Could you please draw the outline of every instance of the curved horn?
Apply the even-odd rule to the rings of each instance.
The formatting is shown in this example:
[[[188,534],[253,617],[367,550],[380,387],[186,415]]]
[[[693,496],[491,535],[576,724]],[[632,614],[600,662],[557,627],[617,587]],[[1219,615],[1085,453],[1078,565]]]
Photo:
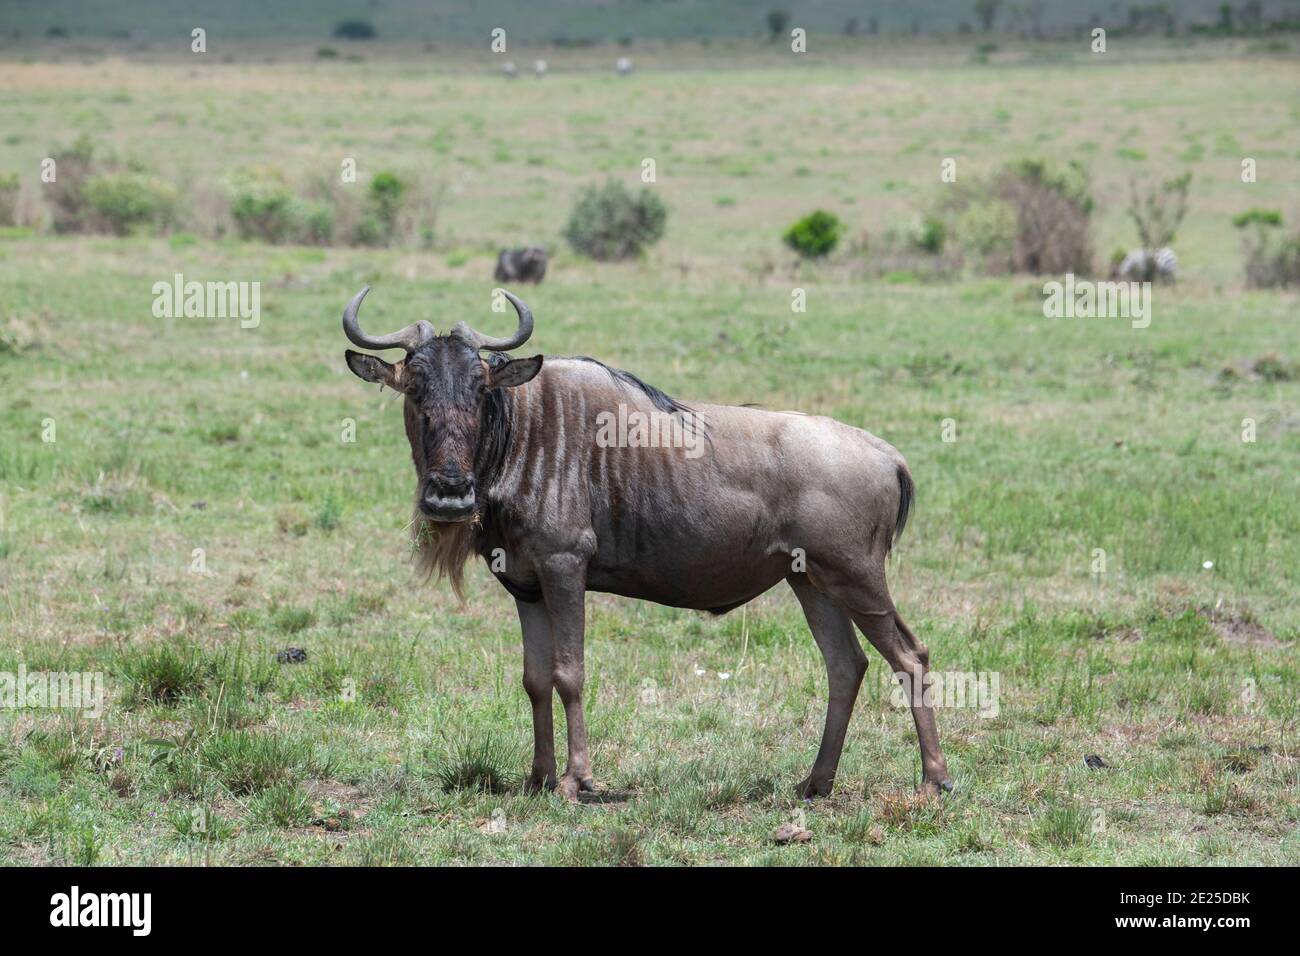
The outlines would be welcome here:
[[[367,285],[349,302],[343,315],[343,329],[348,339],[359,347],[376,350],[400,347],[408,351],[414,350],[434,336],[435,330],[429,322],[421,320],[396,332],[380,336],[369,336],[361,330],[358,321],[358,312],[362,301],[370,289]]]
[[[463,322],[458,323],[453,329],[451,333],[475,348],[496,351],[507,351],[517,348],[526,342],[532,334],[534,323],[532,313],[524,303],[506,289],[500,290],[513,305],[518,315],[518,326],[514,335],[506,338],[490,338],[476,331]]]

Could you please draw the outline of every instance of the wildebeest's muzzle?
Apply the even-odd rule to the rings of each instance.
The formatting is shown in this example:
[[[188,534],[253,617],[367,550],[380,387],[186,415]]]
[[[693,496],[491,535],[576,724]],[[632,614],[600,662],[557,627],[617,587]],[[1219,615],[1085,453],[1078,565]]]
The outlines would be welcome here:
[[[466,474],[453,466],[427,476],[421,490],[419,505],[421,511],[432,520],[443,522],[456,522],[469,519],[474,514],[476,499],[473,474]]]

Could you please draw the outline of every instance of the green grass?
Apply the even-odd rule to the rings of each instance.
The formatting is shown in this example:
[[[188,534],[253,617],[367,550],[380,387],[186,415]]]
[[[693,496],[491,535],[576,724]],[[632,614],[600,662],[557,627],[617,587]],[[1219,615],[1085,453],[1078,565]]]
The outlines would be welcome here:
[[[104,672],[111,692],[100,720],[38,708],[0,711],[0,861],[11,863],[1110,864],[1284,863],[1300,859],[1300,765],[1296,758],[1300,560],[1297,295],[1244,291],[1232,215],[1250,207],[1288,208],[1300,170],[1292,60],[1243,57],[1232,46],[1124,51],[1107,65],[1033,58],[977,66],[945,46],[930,61],[759,63],[685,51],[627,79],[579,71],[511,85],[468,64],[432,76],[402,56],[359,64],[280,61],[254,70],[158,61],[5,63],[0,169],[27,169],[82,128],[193,187],[195,205],[235,166],[275,160],[295,177],[355,155],[368,170],[429,166],[453,184],[432,249],[298,249],[214,239],[63,237],[19,230],[0,239],[0,671]],[[480,566],[469,575],[469,605],[412,580],[406,534],[413,480],[399,406],[346,371],[338,317],[349,296],[368,282],[367,322],[500,325],[489,304],[496,245],[539,240],[558,250],[543,286],[528,290],[540,353],[597,355],[681,397],[817,411],[872,430],[903,450],[918,481],[917,509],[889,568],[896,601],[942,671],[999,673],[999,715],[942,708],[938,724],[958,791],[937,804],[917,801],[918,755],[910,716],[892,706],[882,660],[873,654],[832,799],[802,806],[791,795],[816,751],[824,712],[825,672],[793,598],[783,587],[722,619],[595,595],[589,599],[587,713],[600,799],[574,807],[522,791],[532,737],[513,602]],[[1099,251],[1135,242],[1123,214],[1129,147],[1146,153],[1146,170],[1195,169],[1191,213],[1176,242],[1184,281],[1155,289],[1153,324],[1042,318],[1040,279],[967,277],[944,283],[863,280],[847,239],[906,217],[935,192],[944,155],[973,175],[1034,150],[1056,156],[1065,141],[1093,169]],[[615,173],[632,185],[644,155],[656,156],[669,215],[667,236],[640,264],[598,265],[573,258],[556,240],[578,186]],[[262,283],[262,322],[153,318],[151,285],[172,275]],[[845,219],[847,240],[826,263],[800,265],[780,244],[781,229],[817,207]],[[812,842],[777,848],[769,834],[802,810]],[[1260,158],[1261,182],[1240,184],[1236,148]],[[305,663],[276,663],[287,646],[306,649]],[[808,312],[790,312],[792,288],[807,290]]]

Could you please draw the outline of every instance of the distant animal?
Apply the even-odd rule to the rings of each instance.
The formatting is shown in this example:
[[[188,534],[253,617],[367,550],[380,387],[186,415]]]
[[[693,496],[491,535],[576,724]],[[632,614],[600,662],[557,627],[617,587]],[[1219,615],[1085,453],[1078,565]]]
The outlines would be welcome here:
[[[632,72],[633,66],[632,60],[627,57],[620,57],[616,62],[616,72],[620,75],[628,75]]]
[[[533,710],[534,754],[528,787],[555,789],[569,801],[593,789],[583,702],[586,591],[604,592],[723,615],[786,580],[795,592],[826,665],[829,701],[822,740],[809,775],[796,788],[803,797],[830,794],[867,659],[853,630],[856,625],[903,683],[920,745],[922,790],[929,795],[952,788],[939,740],[927,674],[930,655],[895,609],[886,584],[886,558],[905,525],[913,499],[913,481],[902,455],[886,442],[863,430],[820,416],[742,406],[684,404],[633,375],[589,358],[510,357],[532,334],[535,319],[525,304],[503,289],[519,318],[514,334],[495,339],[460,322],[442,336],[424,319],[387,335],[366,334],[357,317],[368,286],[351,299],[343,314],[344,335],[360,349],[404,349],[404,358],[392,364],[370,354],[346,350],[346,363],[359,378],[404,393],[404,422],[417,478],[412,527],[420,568],[447,576],[460,595],[465,562],[478,554],[516,603],[523,638],[523,683]],[[566,712],[568,767],[557,777],[551,702],[557,691]]]
[[[545,75],[548,69],[547,62],[543,59],[537,59],[534,64],[534,72],[539,78]]]
[[[508,78],[515,78],[518,72],[516,64],[512,61],[507,61],[503,67],[503,74]]]
[[[499,253],[494,274],[495,279],[500,282],[520,281],[525,282],[540,283],[545,275],[548,259],[546,251],[538,247],[525,247],[514,249],[502,249]]]
[[[1176,279],[1177,267],[1177,257],[1171,248],[1165,246],[1153,255],[1143,248],[1129,252],[1115,269],[1115,277],[1131,281],[1172,281]]]

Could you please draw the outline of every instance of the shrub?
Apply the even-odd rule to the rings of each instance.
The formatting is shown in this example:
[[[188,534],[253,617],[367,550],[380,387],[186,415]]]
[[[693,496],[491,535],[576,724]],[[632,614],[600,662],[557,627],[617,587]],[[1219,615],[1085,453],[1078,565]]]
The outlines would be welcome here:
[[[6,175],[0,175],[0,226],[13,226],[17,224],[17,209],[20,180],[18,174],[14,173]]]
[[[90,230],[125,235],[147,226],[164,229],[175,221],[176,193],[171,185],[146,173],[128,170],[98,174],[90,178],[85,185],[83,195],[85,206],[84,223]]]
[[[273,244],[296,242],[309,245],[328,245],[335,237],[338,214],[335,198],[326,192],[321,198],[302,199],[278,171],[256,168],[240,174],[234,183],[230,212],[240,238],[259,240]]]
[[[1280,211],[1255,208],[1242,213],[1234,217],[1232,221],[1234,226],[1239,229],[1254,225],[1270,227],[1282,225],[1282,217]]]
[[[1091,269],[1090,217],[1093,207],[1086,172],[1075,162],[1058,167],[1037,159],[1023,159],[1006,164],[992,176],[947,187],[943,198],[923,220],[909,241],[915,250],[949,259],[949,267],[970,264],[987,273],[1027,272],[1033,274],[1089,273]]]
[[[966,252],[986,259],[1008,260],[1014,246],[1017,234],[1017,222],[1014,210],[1005,201],[989,196],[972,202],[957,215],[952,228]]]
[[[367,195],[367,210],[358,223],[354,237],[356,242],[362,245],[376,245],[389,244],[397,238],[397,222],[403,199],[408,190],[406,183],[392,172],[380,172],[371,180]]]
[[[1186,214],[1191,175],[1190,171],[1180,176],[1166,180],[1157,186],[1146,188],[1139,187],[1135,180],[1130,179],[1130,202],[1128,211],[1135,224],[1142,247],[1151,256],[1172,243],[1178,227]]]
[[[830,253],[838,243],[843,226],[840,220],[833,214],[820,209],[797,221],[787,229],[783,236],[785,244],[796,251],[802,258],[820,258]]]
[[[296,197],[281,175],[267,170],[258,170],[240,175],[235,186],[231,206],[231,213],[240,237],[258,239],[273,244],[289,241],[294,230]]]
[[[1090,215],[1094,206],[1088,192],[1088,179],[1081,165],[1072,162],[1059,170],[1039,161],[1026,160],[1010,164],[995,178],[994,192],[1011,206],[1017,224],[1010,262],[1012,271],[1035,274],[1090,273],[1091,267]]]
[[[53,229],[57,232],[76,232],[84,227],[85,207],[84,189],[94,170],[94,148],[89,136],[83,133],[71,146],[53,149],[50,154],[55,158],[55,179],[46,186],[46,195],[51,205]]]
[[[651,190],[643,188],[638,196],[634,196],[618,182],[611,180],[599,187],[591,187],[582,194],[571,215],[564,234],[570,245],[578,252],[597,260],[608,261],[635,257],[662,237],[668,213],[663,203]]]
[[[96,160],[94,146],[88,135],[82,134],[72,146],[54,150],[55,178],[45,189],[52,208],[52,224],[56,232],[92,231],[124,235],[146,225],[162,229],[174,224],[177,191],[172,186],[136,165],[101,164]]]
[[[336,210],[328,201],[304,201],[297,206],[298,236],[301,242],[308,245],[328,245],[333,240],[336,218]]]
[[[338,22],[333,30],[333,37],[352,40],[366,40],[375,38],[377,34],[373,25],[370,21],[362,19],[350,19]]]
[[[390,172],[380,172],[372,180],[369,188],[370,198],[377,206],[386,211],[386,219],[395,217],[396,208],[407,188],[404,182],[396,175]]]
[[[912,238],[912,244],[919,250],[935,255],[942,253],[947,236],[947,229],[942,219],[932,215],[924,217],[918,226]]]
[[[1254,288],[1272,288],[1300,285],[1300,232],[1289,235],[1282,231],[1282,218],[1280,213],[1270,210],[1253,209],[1234,217],[1233,224],[1244,232],[1245,285]]]
[[[965,264],[973,261],[983,272],[1074,273],[1086,274],[1092,271],[1091,218],[1093,205],[1086,172],[1076,162],[1057,167],[1036,159],[1022,159],[1006,165],[991,177],[965,184],[946,196],[932,216],[944,226],[947,244]]]

